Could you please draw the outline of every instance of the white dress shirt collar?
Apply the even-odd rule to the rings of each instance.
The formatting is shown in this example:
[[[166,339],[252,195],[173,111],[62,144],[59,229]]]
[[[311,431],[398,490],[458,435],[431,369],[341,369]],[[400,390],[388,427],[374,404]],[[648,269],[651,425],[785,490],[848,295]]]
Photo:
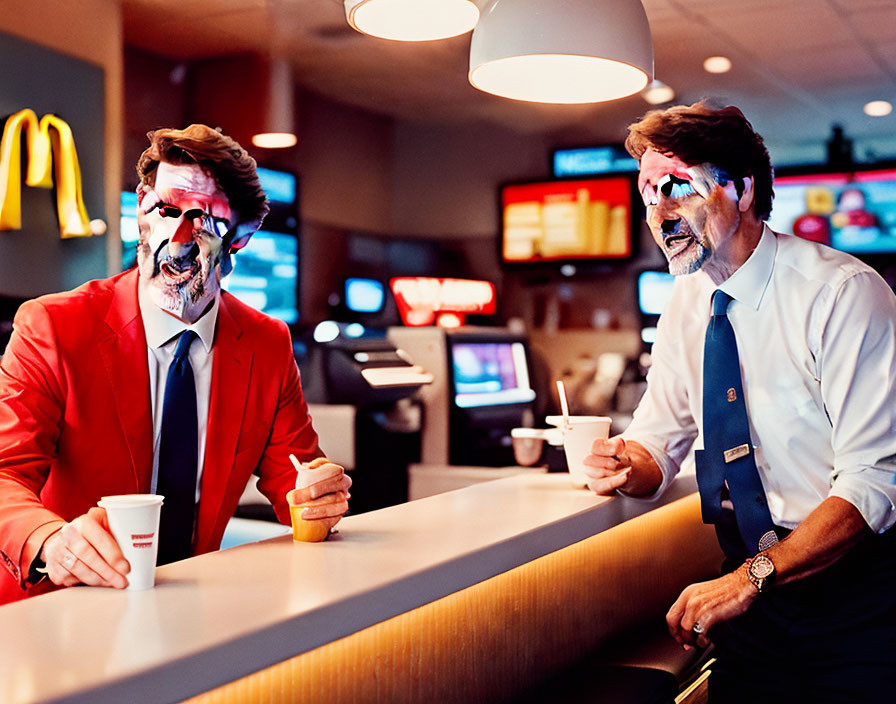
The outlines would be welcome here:
[[[216,321],[220,301],[220,297],[216,298],[210,310],[192,325],[162,310],[152,301],[142,285],[138,285],[138,300],[148,345],[151,349],[160,347],[185,330],[190,329],[197,333],[207,352],[211,350],[214,340]]]
[[[745,263],[722,284],[719,288],[736,300],[750,307],[754,310],[758,310],[763,297],[768,287],[774,267],[777,248],[777,239],[768,226],[764,225],[760,239],[755,249]]]

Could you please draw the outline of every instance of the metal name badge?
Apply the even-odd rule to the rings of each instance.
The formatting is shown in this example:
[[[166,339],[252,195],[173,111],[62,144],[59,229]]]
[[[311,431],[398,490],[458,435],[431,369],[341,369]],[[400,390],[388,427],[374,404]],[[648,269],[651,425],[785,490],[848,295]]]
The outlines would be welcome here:
[[[748,444],[743,444],[728,450],[724,451],[724,459],[726,463],[728,463],[745,456],[750,453],[750,448]]]

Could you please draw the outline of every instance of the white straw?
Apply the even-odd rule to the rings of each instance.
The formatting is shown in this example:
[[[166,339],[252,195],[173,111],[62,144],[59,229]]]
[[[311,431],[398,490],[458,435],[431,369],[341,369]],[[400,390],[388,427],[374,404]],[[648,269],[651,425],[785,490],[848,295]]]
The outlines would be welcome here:
[[[569,417],[569,410],[564,382],[562,380],[558,380],[556,384],[558,391],[564,423],[564,426],[568,428],[570,426]]]
[[[290,453],[289,458],[297,472],[299,472],[307,468],[294,456],[296,455]]]

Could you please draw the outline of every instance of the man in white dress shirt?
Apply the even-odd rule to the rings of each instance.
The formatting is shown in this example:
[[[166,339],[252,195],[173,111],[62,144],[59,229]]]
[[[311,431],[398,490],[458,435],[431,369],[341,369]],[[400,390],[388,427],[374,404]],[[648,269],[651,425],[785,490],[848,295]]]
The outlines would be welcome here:
[[[717,419],[703,416],[703,351],[713,292],[719,288],[733,299],[726,310],[736,338],[755,467],[779,543],[748,546],[740,533],[727,484],[720,506],[708,507],[727,558],[721,578],[687,587],[666,615],[671,634],[686,647],[715,643],[718,660],[709,681],[711,701],[866,701],[896,691],[896,562],[892,527],[896,517],[896,298],[881,277],[861,261],[825,246],[771,231],[764,222],[772,207],[772,168],[763,141],[737,107],[718,109],[700,103],[651,112],[630,127],[626,147],[640,161],[639,188],[647,208],[647,222],[676,279],[672,297],[660,321],[646,393],[624,435],[596,442],[586,462],[592,490],[648,497],[660,494],[678,471],[690,448],[703,448],[707,430]]]

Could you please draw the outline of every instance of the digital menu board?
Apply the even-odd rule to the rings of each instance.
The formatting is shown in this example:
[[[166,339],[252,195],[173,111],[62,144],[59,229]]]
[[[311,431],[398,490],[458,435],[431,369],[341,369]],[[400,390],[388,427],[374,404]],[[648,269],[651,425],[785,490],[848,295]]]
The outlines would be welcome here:
[[[628,258],[632,253],[632,179],[625,174],[595,178],[510,184],[501,189],[502,221],[501,256],[504,263],[520,263],[548,261]]]

